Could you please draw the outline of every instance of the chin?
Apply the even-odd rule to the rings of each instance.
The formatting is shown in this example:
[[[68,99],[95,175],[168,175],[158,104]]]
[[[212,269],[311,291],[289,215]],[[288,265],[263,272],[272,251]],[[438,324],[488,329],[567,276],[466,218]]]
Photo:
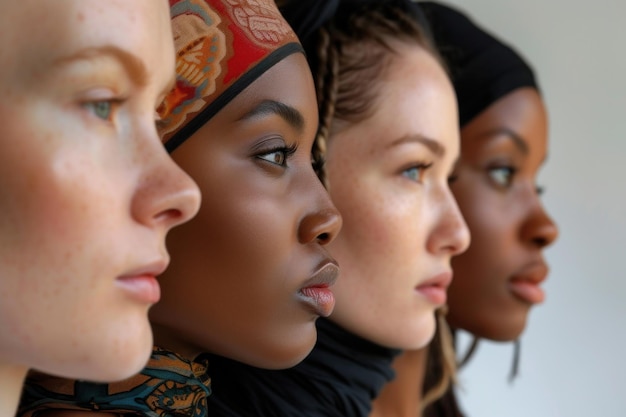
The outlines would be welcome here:
[[[301,362],[307,357],[314,347],[317,337],[315,326],[312,326],[310,334],[300,336],[291,338],[276,338],[263,345],[259,345],[259,341],[247,343],[238,343],[237,348],[231,349],[225,349],[222,353],[216,352],[217,354],[258,368],[272,370],[278,370],[290,368]],[[275,344],[278,340],[279,344]]]
[[[407,326],[401,326],[397,327],[403,332],[385,337],[377,341],[373,340],[380,345],[391,348],[405,350],[418,350],[427,346],[432,340],[434,336],[436,328],[434,312],[413,323],[407,323]]]
[[[490,340],[496,342],[511,342],[517,340],[522,334],[526,327],[527,314],[522,317],[516,317],[509,320],[485,320],[473,322],[469,321],[456,323],[451,319],[450,324],[453,328],[461,329],[470,333],[479,338]]]

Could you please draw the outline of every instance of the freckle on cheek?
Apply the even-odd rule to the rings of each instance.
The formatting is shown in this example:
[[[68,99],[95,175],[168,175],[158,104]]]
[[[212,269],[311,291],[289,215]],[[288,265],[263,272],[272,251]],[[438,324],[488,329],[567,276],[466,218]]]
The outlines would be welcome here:
[[[80,22],[83,22],[85,19],[85,17],[83,13],[82,12],[78,12],[77,16],[77,20]]]

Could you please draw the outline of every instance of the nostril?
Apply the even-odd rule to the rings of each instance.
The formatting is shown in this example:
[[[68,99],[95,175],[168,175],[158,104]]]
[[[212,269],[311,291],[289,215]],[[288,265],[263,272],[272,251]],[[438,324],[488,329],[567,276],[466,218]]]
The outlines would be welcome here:
[[[156,214],[158,215],[154,218],[158,221],[167,220],[171,220],[176,223],[181,221],[183,219],[184,215],[182,211],[178,209],[168,209]]]
[[[330,237],[329,233],[322,233],[317,237],[318,241],[322,244],[325,244],[329,242],[330,241]]]

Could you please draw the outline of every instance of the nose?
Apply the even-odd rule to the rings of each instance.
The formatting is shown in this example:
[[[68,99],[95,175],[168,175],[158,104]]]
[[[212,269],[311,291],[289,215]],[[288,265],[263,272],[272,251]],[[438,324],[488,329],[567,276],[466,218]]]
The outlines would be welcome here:
[[[199,210],[201,198],[198,186],[170,157],[154,132],[149,143],[149,152],[144,146],[143,153],[137,159],[142,165],[139,185],[133,197],[132,206],[133,217],[139,222],[151,227],[162,226],[166,231],[191,219]]]
[[[526,220],[523,224],[521,233],[523,241],[527,242],[531,245],[540,249],[542,249],[554,243],[558,236],[558,227],[547,213],[538,196],[535,193],[534,202],[530,209],[529,214]]]
[[[442,202],[438,207],[439,216],[437,224],[430,236],[429,241],[429,250],[433,253],[443,253],[453,257],[466,251],[471,241],[469,229],[462,215],[457,203],[450,190],[448,188],[444,193]]]
[[[330,199],[329,194],[312,171],[313,185],[307,192],[307,195],[312,196],[307,201],[306,213],[299,222],[298,229],[298,239],[300,243],[305,244],[315,242],[325,245],[333,241],[339,232],[342,226],[342,217]]]

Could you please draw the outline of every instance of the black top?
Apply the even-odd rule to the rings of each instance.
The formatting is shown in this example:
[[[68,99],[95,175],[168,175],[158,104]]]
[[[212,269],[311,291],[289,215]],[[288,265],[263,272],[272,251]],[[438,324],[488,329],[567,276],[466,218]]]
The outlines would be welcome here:
[[[392,360],[400,351],[382,347],[354,335],[325,319],[318,319],[317,324],[318,340],[311,354],[301,364],[286,370],[263,370],[218,356],[211,356],[209,360],[213,394],[208,402],[209,416],[273,416],[314,417],[318,416],[367,417],[371,410],[371,403],[385,383],[393,379]]]

